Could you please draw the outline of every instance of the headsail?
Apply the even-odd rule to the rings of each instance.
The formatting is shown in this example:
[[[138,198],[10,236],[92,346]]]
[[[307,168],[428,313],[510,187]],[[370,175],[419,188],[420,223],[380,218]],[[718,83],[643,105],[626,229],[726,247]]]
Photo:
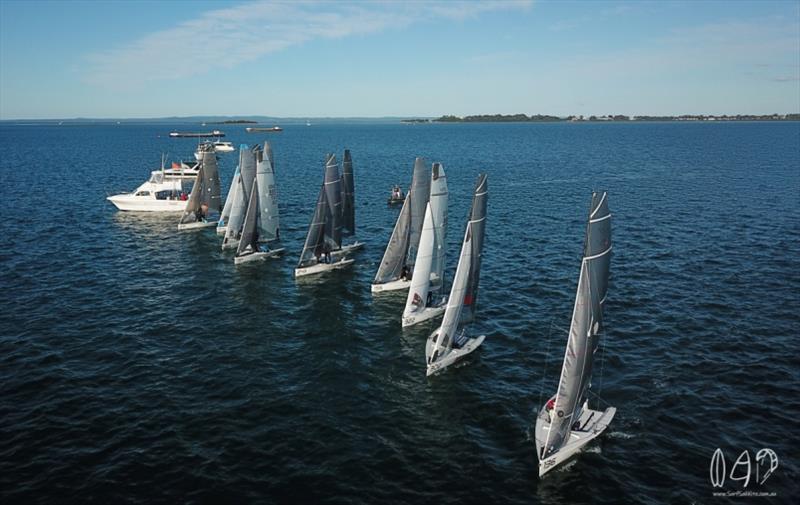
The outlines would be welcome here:
[[[342,200],[341,179],[338,166],[335,155],[329,154],[327,158],[325,170],[324,188],[328,205],[328,217],[325,223],[325,240],[331,250],[337,250],[341,248],[342,230]]]
[[[252,188],[245,219],[243,224],[241,236],[237,249],[236,256],[240,256],[248,250],[248,247],[252,253],[258,251],[259,232],[257,225],[259,212],[258,205],[258,181],[255,181]]]
[[[318,257],[325,251],[324,234],[325,223],[328,210],[328,205],[324,184],[320,189],[314,213],[312,217],[304,247],[298,264],[298,268],[302,267],[315,263]]]
[[[404,311],[403,317],[407,317],[412,314],[425,308],[428,306],[428,296],[430,285],[430,277],[432,265],[436,247],[436,241],[431,206],[430,202],[426,207],[426,209],[418,252],[414,271]]]
[[[271,149],[267,152],[256,146],[255,153],[257,165],[256,172],[256,182],[259,189],[255,194],[257,195],[259,212],[258,219],[259,240],[265,242],[276,240],[280,237],[279,232],[279,218],[277,198],[277,192],[274,169],[271,162]],[[269,144],[265,142],[265,149],[269,149]]]
[[[406,198],[397,221],[394,228],[377,273],[373,282],[377,284],[391,281],[400,277],[405,261],[406,253],[408,246],[410,227],[410,200]]]
[[[237,165],[233,177],[224,205],[220,218],[220,226],[227,226],[232,210],[233,205],[236,198],[236,193],[238,189],[240,176],[239,168]]]
[[[342,204],[343,226],[343,233],[348,236],[355,234],[355,217],[354,180],[353,165],[350,150],[345,148],[342,169]]]
[[[606,192],[598,193],[594,191],[586,231],[586,236],[580,274],[566,351],[553,410],[554,414],[540,460],[557,451],[568,441],[573,424],[579,417],[590,384],[593,361],[603,323],[603,307],[607,293],[611,251],[611,215],[609,211]]]

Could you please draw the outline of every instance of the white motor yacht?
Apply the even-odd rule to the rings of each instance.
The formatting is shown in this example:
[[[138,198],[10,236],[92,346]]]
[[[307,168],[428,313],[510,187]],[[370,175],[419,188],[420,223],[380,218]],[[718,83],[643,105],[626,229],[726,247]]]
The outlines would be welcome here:
[[[182,212],[186,206],[186,201],[191,189],[192,182],[197,173],[197,165],[193,168],[184,170],[177,168],[159,170],[151,172],[149,180],[142,184],[134,192],[114,195],[106,197],[120,210],[125,211],[156,212]]]

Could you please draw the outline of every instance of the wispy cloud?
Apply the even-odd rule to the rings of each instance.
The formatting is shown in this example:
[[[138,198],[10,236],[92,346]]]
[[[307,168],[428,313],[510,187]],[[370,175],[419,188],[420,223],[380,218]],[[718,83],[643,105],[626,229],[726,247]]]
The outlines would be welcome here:
[[[281,50],[316,39],[333,39],[404,27],[415,23],[438,19],[459,21],[478,16],[487,11],[528,8],[533,0],[504,0],[488,2],[456,1],[387,2],[360,2],[356,3],[313,1],[283,2],[257,1],[206,12],[173,28],[152,33],[123,46],[89,55],[89,69],[86,79],[89,83],[104,86],[135,86],[150,81],[191,77],[202,74],[216,67],[231,68]]]

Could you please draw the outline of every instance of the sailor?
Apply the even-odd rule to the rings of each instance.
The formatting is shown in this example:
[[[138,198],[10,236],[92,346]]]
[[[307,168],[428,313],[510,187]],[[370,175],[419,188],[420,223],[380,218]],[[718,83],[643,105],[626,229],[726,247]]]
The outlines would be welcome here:
[[[407,265],[404,265],[401,272],[401,279],[404,280],[408,280],[408,278],[409,270]]]
[[[553,411],[555,403],[555,398],[551,398],[546,402],[545,409],[548,415],[549,421],[552,422],[553,420]]]

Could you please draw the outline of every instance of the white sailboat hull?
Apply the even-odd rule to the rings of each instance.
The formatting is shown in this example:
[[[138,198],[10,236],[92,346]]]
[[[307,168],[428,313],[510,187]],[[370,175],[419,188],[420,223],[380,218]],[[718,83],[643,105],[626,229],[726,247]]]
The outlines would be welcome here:
[[[261,251],[255,252],[240,256],[234,257],[234,264],[239,265],[245,263],[256,261],[263,260],[270,258],[276,257],[282,254],[286,250],[283,248],[279,248],[281,249],[277,249],[266,251]]]
[[[222,245],[221,246],[222,250],[233,249],[239,248],[238,247],[240,240],[238,239],[233,239],[226,242],[223,241]]]
[[[427,365],[426,377],[440,372],[462,359],[477,349],[484,342],[485,334],[474,338],[469,338],[465,344],[459,348],[453,348],[435,362]],[[426,362],[433,352],[434,343],[432,338],[428,338],[426,346]],[[438,328],[434,334],[438,332]]]
[[[294,269],[294,275],[296,278],[310,275],[318,274],[338,269],[344,268],[352,264],[355,260],[351,259],[343,259],[339,261],[331,263],[319,263],[306,267],[299,267]]]
[[[340,249],[331,252],[331,257],[338,257],[346,255],[362,248],[364,244],[357,241],[352,244],[346,245],[342,245]]]
[[[379,293],[383,292],[405,290],[409,288],[411,284],[411,280],[398,279],[396,280],[378,284],[374,283],[371,286],[371,293]]]
[[[224,236],[225,235],[227,230],[227,226],[221,226],[223,227],[217,226],[216,231],[217,234],[220,235]]]
[[[427,307],[420,311],[418,311],[402,317],[402,327],[408,327],[437,317],[443,314],[446,308],[446,304],[443,304],[439,306]]]
[[[216,221],[198,221],[200,222],[186,223],[178,223],[178,230],[184,231],[189,230],[194,230],[207,228],[216,226]]]
[[[592,440],[599,436],[608,427],[616,412],[616,408],[610,407],[602,411],[598,411],[584,408],[578,421],[580,429],[571,431],[569,441],[558,450],[543,460],[539,459],[539,477],[543,476],[579,452]],[[537,455],[541,458],[542,448],[546,441],[551,424],[540,414],[537,418],[535,432]]]

